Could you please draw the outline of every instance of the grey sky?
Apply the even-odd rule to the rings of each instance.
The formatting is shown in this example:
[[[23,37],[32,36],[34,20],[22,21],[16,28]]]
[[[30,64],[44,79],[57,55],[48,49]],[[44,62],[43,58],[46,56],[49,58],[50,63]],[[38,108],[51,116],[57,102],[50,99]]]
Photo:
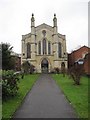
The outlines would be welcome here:
[[[30,18],[31,20],[31,14],[34,13],[35,19],[35,26],[45,23],[52,26],[53,24],[53,16],[55,12],[57,17],[58,23],[58,32],[62,34],[66,35],[67,47],[67,51],[69,52],[73,50],[79,46],[86,45],[88,46],[88,0],[47,0],[0,0],[0,41],[10,43],[14,48],[13,50],[18,53],[21,53],[21,43],[22,35],[26,34],[30,32],[31,32],[30,25],[31,27],[31,23]]]

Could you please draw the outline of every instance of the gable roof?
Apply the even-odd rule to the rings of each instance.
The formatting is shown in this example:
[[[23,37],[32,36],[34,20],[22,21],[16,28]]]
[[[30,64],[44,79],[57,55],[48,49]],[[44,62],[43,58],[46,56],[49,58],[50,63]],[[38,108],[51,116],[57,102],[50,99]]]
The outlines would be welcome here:
[[[37,32],[39,30],[43,29],[47,29],[51,31],[52,33],[53,31],[53,27],[44,23],[42,24],[41,24],[35,27],[35,31]],[[26,40],[24,39],[31,37],[31,33],[27,33],[29,34],[22,35],[22,40]],[[58,37],[64,39],[65,39],[65,35],[61,35],[63,34],[58,33]]]
[[[26,39],[27,38],[31,37],[31,33],[27,33],[29,34],[22,35],[22,40]]]
[[[74,52],[76,52],[80,50],[80,49],[87,48],[89,53],[90,49],[90,47],[84,45],[84,46],[81,47],[75,50],[68,54],[76,53]]]
[[[53,28],[52,30],[53,27],[44,23],[40,25],[39,24],[36,28],[35,26],[36,30],[36,31],[41,29],[45,29],[45,28],[53,32]]]

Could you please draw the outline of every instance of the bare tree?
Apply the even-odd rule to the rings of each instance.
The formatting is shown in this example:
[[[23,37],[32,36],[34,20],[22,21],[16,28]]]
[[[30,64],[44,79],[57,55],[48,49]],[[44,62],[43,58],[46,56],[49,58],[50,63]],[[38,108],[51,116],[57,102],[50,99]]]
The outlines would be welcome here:
[[[83,64],[81,64],[75,63],[69,70],[69,74],[70,76],[74,81],[76,85],[80,85],[80,81],[82,74],[83,76],[84,70]]]

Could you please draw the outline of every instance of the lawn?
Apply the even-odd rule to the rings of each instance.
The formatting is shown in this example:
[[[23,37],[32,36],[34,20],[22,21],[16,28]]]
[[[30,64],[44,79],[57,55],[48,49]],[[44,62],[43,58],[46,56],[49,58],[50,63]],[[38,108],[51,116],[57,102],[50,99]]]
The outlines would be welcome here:
[[[2,107],[2,114],[3,118],[7,118],[7,119],[12,117],[13,114],[16,110],[21,104],[23,100],[28,92],[32,87],[37,79],[38,79],[39,75],[37,74],[32,75],[34,74],[30,75],[27,75],[23,78],[25,79],[20,79],[19,88],[18,94],[14,97],[13,98],[8,100],[5,102],[3,102]]]
[[[58,74],[57,76],[57,74],[53,74],[52,76],[55,80],[58,85],[61,89],[65,95],[66,97],[72,105],[76,112],[79,118],[88,118],[88,77],[82,77],[81,80],[81,85],[74,85],[74,83],[72,79],[71,79],[67,76],[63,77],[63,76],[62,74]]]

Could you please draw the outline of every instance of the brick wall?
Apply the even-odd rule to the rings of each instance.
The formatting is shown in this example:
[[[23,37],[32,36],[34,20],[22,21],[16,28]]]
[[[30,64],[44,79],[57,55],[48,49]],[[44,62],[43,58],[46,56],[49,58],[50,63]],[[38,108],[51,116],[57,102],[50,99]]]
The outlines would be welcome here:
[[[75,62],[76,61],[81,58],[85,58],[85,55],[89,53],[90,53],[90,48],[86,47],[88,46],[84,46],[80,48],[79,49],[72,52],[73,53],[68,54],[68,67],[70,68]],[[89,69],[88,71],[89,65],[90,57],[89,57],[85,60],[84,67],[86,74],[87,72],[90,73]]]
[[[86,55],[84,61],[84,65],[85,73],[89,75],[90,75],[90,53]]]

